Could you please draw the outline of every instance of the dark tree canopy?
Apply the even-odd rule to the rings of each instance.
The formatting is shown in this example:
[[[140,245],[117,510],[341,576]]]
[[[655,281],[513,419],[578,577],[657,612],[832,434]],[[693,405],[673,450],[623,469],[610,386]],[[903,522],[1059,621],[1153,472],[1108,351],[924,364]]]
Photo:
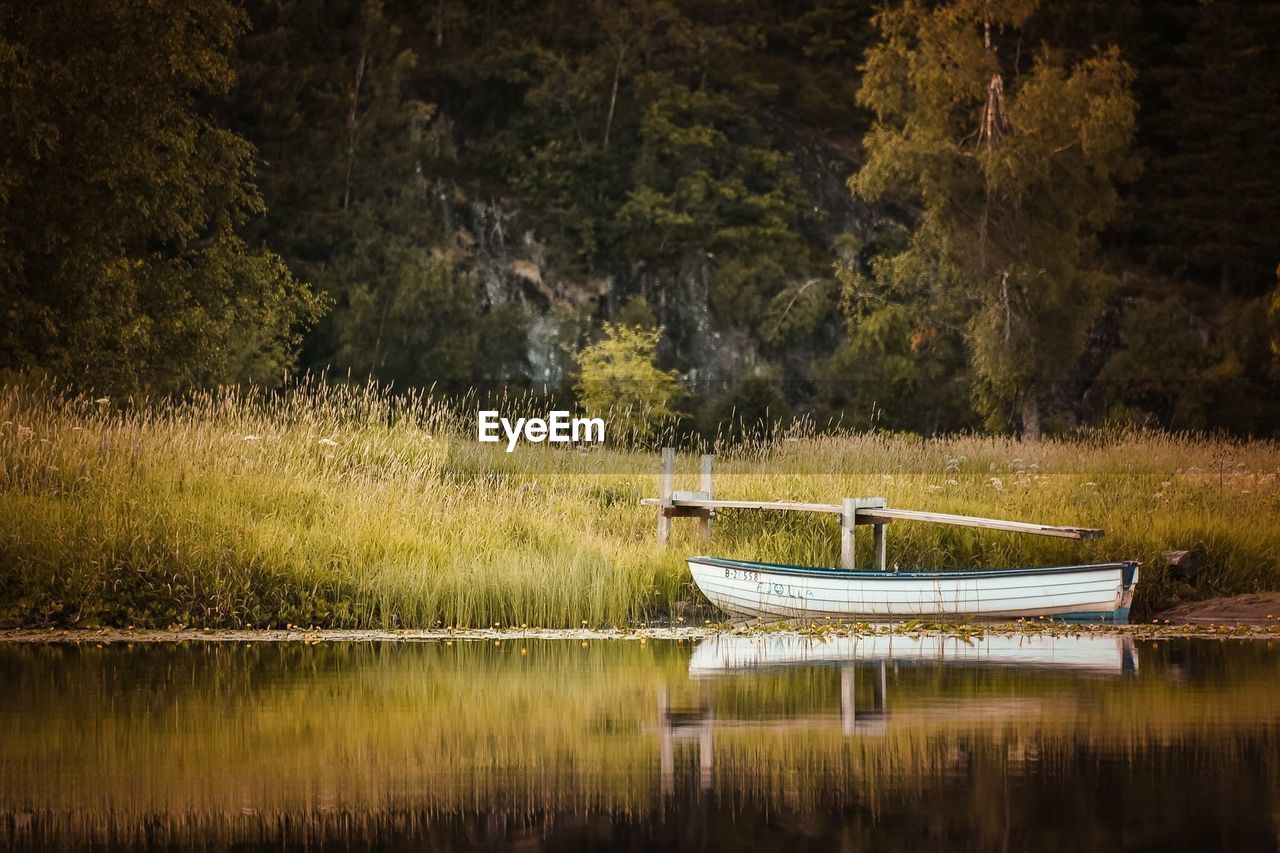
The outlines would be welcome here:
[[[0,7],[1,162],[0,257],[4,317],[0,332],[0,365],[51,371],[67,381],[108,389],[165,389],[238,380],[277,381],[294,358],[297,324],[314,316],[318,305],[275,253],[248,247],[239,236],[243,223],[263,208],[254,180],[253,146],[215,120],[208,100],[226,93],[235,77],[227,53],[246,21],[233,2],[193,0],[157,6],[114,0],[53,0],[39,3],[5,2]]]
[[[798,415],[826,422],[931,432],[974,428],[1052,430],[1115,421],[1274,434],[1280,408],[1247,401],[1279,398],[1280,122],[1280,0],[527,0],[56,0],[0,3],[0,371],[46,373],[109,393],[272,381],[304,369],[452,391],[508,382],[573,395],[575,354],[600,340],[605,323],[661,328],[655,369],[681,372],[687,426],[712,433],[726,411]]]

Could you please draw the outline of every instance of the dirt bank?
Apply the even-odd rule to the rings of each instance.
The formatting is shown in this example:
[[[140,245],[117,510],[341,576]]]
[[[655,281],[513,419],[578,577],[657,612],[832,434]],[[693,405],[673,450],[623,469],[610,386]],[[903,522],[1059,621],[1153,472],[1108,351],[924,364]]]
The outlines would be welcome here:
[[[1156,615],[1156,619],[1174,624],[1202,625],[1206,624],[1271,626],[1280,624],[1280,593],[1255,593],[1184,603]]]

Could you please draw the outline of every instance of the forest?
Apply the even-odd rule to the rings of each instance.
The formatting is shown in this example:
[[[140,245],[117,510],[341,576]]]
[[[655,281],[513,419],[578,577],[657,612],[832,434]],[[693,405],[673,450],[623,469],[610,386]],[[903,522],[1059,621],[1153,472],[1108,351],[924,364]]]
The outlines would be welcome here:
[[[972,431],[1059,435],[1102,424],[1273,437],[1280,426],[1280,45],[1280,4],[1271,0],[971,0],[876,2],[869,0],[306,0],[44,0],[0,0],[0,379],[19,384],[41,379],[101,397],[178,396],[221,386],[281,386],[308,374],[448,395],[537,391],[586,406],[587,366],[625,348],[653,368],[654,409],[691,430],[758,429],[786,420],[932,434]]]

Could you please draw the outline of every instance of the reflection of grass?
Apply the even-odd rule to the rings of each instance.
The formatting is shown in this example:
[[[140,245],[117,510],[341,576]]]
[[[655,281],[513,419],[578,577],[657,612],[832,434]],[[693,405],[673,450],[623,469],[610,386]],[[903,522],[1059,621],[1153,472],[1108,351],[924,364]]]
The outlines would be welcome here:
[[[619,623],[693,597],[680,556],[700,548],[692,523],[677,522],[674,548],[662,551],[653,542],[653,511],[637,501],[656,492],[656,458],[651,452],[620,449],[584,452],[525,445],[512,454],[473,441],[474,405],[393,397],[363,388],[322,387],[275,396],[205,395],[185,404],[161,403],[121,412],[88,400],[62,401],[42,391],[0,390],[0,624],[386,625]],[[845,495],[883,495],[891,505],[1106,527],[1107,539],[1080,543],[929,525],[896,524],[889,531],[889,560],[907,566],[1021,565],[1123,558],[1154,559],[1164,548],[1202,546],[1209,557],[1205,588],[1229,592],[1280,588],[1280,452],[1274,443],[1213,441],[1134,433],[1030,444],[1002,438],[921,439],[881,435],[810,436],[800,430],[774,441],[728,450],[718,460],[716,488],[719,496],[834,501]],[[832,519],[725,512],[716,523],[714,553],[821,565],[836,563],[838,543]],[[1144,570],[1139,605],[1167,601],[1174,589],[1152,561]],[[679,487],[694,485],[693,459],[685,459]]]
[[[0,675],[10,688],[0,695],[0,828],[10,815],[43,814],[58,834],[115,832],[134,838],[148,826],[175,825],[195,837],[288,816],[320,826],[339,813],[365,819],[409,809],[430,815],[557,812],[645,816],[660,789],[657,688],[666,685],[674,709],[708,707],[713,715],[714,778],[719,797],[811,814],[829,805],[916,797],[958,774],[973,773],[972,798],[988,797],[1003,774],[1073,773],[1103,758],[1135,763],[1176,754],[1193,780],[1230,772],[1278,751],[1274,695],[1278,661],[1259,644],[1232,644],[1219,658],[1201,661],[1212,677],[1199,676],[1195,659],[1185,663],[1144,646],[1139,677],[1080,677],[1055,671],[931,666],[903,667],[888,673],[888,724],[882,736],[845,737],[840,733],[838,669],[802,669],[688,682],[686,647],[670,643],[486,642],[482,643],[94,647],[0,646]],[[675,747],[678,785],[696,781],[697,745],[680,740]]]

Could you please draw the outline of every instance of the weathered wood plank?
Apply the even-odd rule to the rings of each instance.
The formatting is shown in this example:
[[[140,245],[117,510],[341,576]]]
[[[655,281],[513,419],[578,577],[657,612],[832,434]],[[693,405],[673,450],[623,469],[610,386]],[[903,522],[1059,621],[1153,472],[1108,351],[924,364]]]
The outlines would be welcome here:
[[[1073,539],[1089,539],[1102,537],[1105,533],[1102,529],[1047,525],[914,510],[894,509],[860,509],[856,512],[861,523],[877,523],[898,520],[928,522],[1006,531]]]
[[[842,508],[837,504],[826,504],[779,501],[757,501],[709,499],[681,500],[673,499],[672,505],[681,506],[694,506],[718,509],[748,509],[810,512],[840,514]],[[641,501],[642,505],[661,505],[661,499],[646,498]]]
[[[1103,537],[1103,529],[1050,525],[913,510],[859,507],[856,511],[856,523],[878,525],[898,520],[948,524],[1081,540]],[[656,506],[697,507],[716,509],[745,509],[823,513],[841,515],[841,504],[808,503],[804,502],[706,499],[673,500],[668,505],[660,499],[646,498],[641,501],[642,505]]]

